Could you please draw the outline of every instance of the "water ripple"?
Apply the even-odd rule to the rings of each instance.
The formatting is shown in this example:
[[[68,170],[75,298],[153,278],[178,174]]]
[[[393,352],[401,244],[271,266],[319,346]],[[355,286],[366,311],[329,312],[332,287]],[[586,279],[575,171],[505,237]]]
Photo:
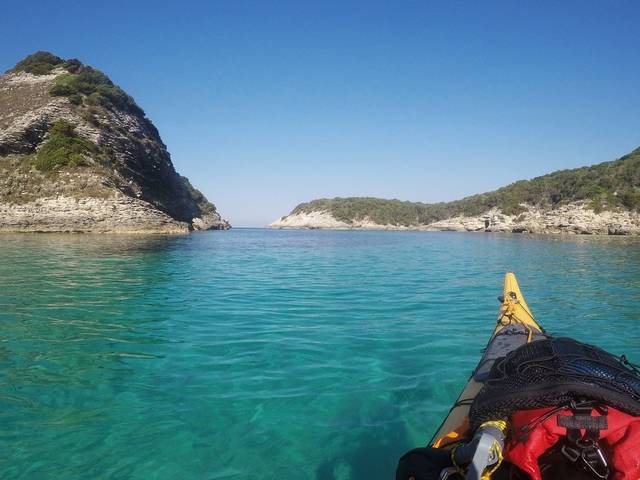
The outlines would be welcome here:
[[[333,478],[373,480],[391,478],[399,454],[428,440],[469,375],[492,328],[503,271],[516,270],[535,315],[550,331],[595,343],[640,362],[640,243],[637,239],[375,232],[291,232],[237,230],[176,237],[146,237],[71,235],[3,235],[0,240],[0,477],[4,479],[148,479]]]

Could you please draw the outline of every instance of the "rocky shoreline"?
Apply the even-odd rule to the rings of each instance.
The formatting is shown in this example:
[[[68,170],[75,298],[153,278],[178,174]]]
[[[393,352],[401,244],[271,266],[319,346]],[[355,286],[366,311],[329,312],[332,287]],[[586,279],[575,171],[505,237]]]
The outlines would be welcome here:
[[[122,195],[116,195],[112,198],[103,199],[95,198],[77,198],[62,196],[51,198],[43,198],[23,204],[14,204],[0,203],[0,233],[5,232],[17,233],[22,232],[63,232],[86,233],[122,233],[143,234],[150,233],[173,234],[185,234],[192,230],[225,229],[227,225],[217,216],[210,216],[194,220],[193,224],[178,221],[155,208],[147,202]]]
[[[524,206],[525,210],[517,215],[507,215],[496,209],[492,209],[477,217],[459,216],[424,225],[379,225],[366,218],[349,223],[335,218],[327,211],[315,211],[290,214],[271,223],[268,228],[281,229],[323,229],[346,230],[400,230],[478,232],[496,232],[548,234],[640,235],[640,213],[626,210],[596,212],[588,207],[586,202],[577,202],[550,209],[544,209],[528,205]]]

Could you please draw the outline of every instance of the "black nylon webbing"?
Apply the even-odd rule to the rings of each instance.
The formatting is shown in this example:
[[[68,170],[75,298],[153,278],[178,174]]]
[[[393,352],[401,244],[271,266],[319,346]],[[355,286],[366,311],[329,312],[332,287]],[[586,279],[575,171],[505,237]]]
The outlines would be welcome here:
[[[604,430],[608,428],[607,416],[576,415],[557,415],[557,425],[569,429],[573,429],[600,430]]]

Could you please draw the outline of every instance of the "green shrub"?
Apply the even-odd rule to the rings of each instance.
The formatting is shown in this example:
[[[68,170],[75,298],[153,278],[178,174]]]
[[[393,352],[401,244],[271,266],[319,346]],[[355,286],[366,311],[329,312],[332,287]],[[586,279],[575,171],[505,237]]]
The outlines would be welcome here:
[[[86,97],[86,102],[88,105],[97,106],[101,105],[102,98],[100,94],[97,92],[93,92]]]
[[[70,73],[76,73],[82,69],[83,68],[83,64],[77,59],[69,59],[64,62],[62,66]]]
[[[215,205],[208,201],[204,195],[197,189],[191,184],[187,177],[180,176],[180,180],[187,191],[191,197],[196,203],[200,209],[203,214],[215,212]]]
[[[54,84],[50,90],[50,94],[54,96],[64,96],[69,97],[81,94],[87,96],[87,103],[91,105],[100,105],[107,108],[114,107],[131,111],[144,117],[144,112],[135,102],[130,96],[119,87],[113,84],[107,76],[99,71],[87,66],[82,66],[78,69],[74,68],[77,73],[69,73],[58,76],[55,80]]]
[[[16,64],[14,68],[9,71],[12,72],[19,72],[21,71],[37,75],[44,75],[49,73],[57,66],[61,65],[64,61],[63,59],[45,51],[39,51],[28,56],[24,59]]]
[[[636,189],[628,188],[617,195],[620,201],[620,204],[628,209],[633,209],[635,210],[640,209],[640,190]]]
[[[75,85],[75,76],[71,74],[63,74],[56,77],[54,84],[50,90],[50,94],[54,96],[65,96],[78,95],[79,91]]]
[[[602,198],[602,196],[598,196],[593,198],[589,204],[589,208],[591,208],[596,213],[601,213],[604,209],[604,204]]]
[[[51,127],[47,140],[38,150],[35,157],[35,164],[38,169],[42,171],[50,171],[66,165],[77,166],[85,163],[85,157],[91,154],[95,154],[99,152],[99,147],[90,141],[79,136],[75,131],[75,126],[65,120],[61,120],[54,123]]]
[[[75,105],[82,105],[83,102],[82,97],[81,95],[77,94],[72,94],[68,96],[70,102]]]

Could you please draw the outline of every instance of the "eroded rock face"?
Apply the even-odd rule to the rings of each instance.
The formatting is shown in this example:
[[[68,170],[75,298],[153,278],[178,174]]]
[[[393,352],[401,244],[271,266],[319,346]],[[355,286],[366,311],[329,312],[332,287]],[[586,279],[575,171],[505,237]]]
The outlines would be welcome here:
[[[177,221],[144,201],[132,198],[125,195],[116,195],[110,198],[77,198],[64,196],[43,198],[23,204],[0,204],[0,218],[4,219],[0,225],[0,232],[81,232],[104,233],[153,233],[176,234],[187,233],[190,229],[189,224]]]
[[[354,225],[335,219],[330,212],[322,211],[313,211],[311,212],[304,212],[285,216],[271,223],[269,227],[273,228],[288,229],[318,229],[322,228],[327,229],[339,229],[362,228],[362,224]]]
[[[53,96],[50,92],[60,75],[70,75],[61,65],[47,74],[38,75],[22,72],[8,73],[0,77],[0,231],[162,232],[167,233],[229,228],[229,224],[221,218],[212,204],[175,171],[169,154],[156,129],[137,106],[133,108],[113,103],[99,103],[81,92],[75,96]],[[49,137],[52,125],[62,120],[75,126],[75,133],[96,145],[95,151],[85,156],[81,165],[62,165],[49,171],[41,171],[35,165],[34,158]]]
[[[478,217],[457,217],[431,224],[427,228],[436,230],[473,231],[527,233],[551,233],[639,235],[640,231],[640,213],[632,211],[624,210],[596,212],[588,207],[586,202],[575,202],[560,207],[546,209],[530,206],[526,206],[525,212],[515,215],[504,215],[498,210],[491,210]]]
[[[403,230],[446,231],[536,233],[559,233],[613,235],[640,235],[640,212],[623,210],[596,212],[588,207],[586,202],[575,202],[555,208],[544,209],[532,206],[525,206],[525,211],[517,215],[506,215],[497,209],[490,210],[479,216],[473,217],[459,216],[424,225],[402,226],[376,224],[367,219],[360,220],[349,223],[335,219],[328,211],[317,211],[292,214],[281,218],[270,224],[270,228],[301,228]]]

